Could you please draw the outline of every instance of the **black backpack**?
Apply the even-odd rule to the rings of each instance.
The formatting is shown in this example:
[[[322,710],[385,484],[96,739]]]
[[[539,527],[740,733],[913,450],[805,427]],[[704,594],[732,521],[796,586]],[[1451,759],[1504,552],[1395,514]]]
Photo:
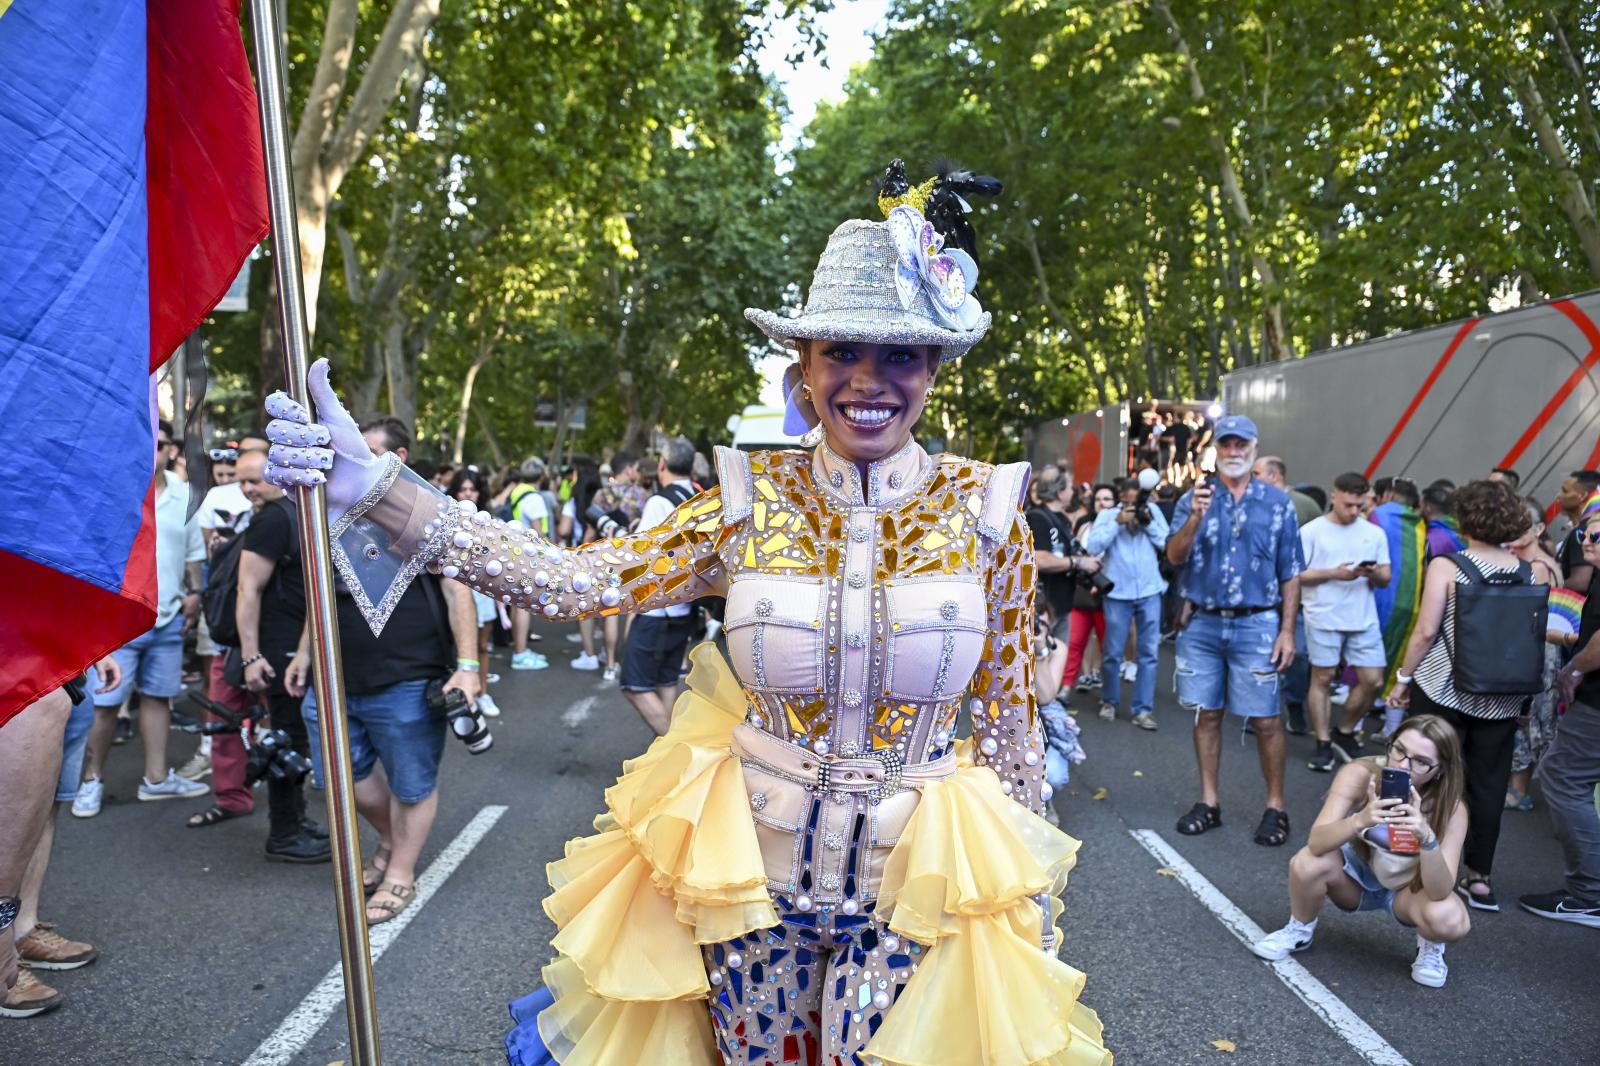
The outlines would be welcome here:
[[[1462,552],[1446,555],[1469,580],[1455,585],[1455,615],[1450,649],[1455,689],[1467,694],[1532,696],[1544,690],[1544,653],[1548,616],[1548,588],[1532,583],[1531,565],[1522,561],[1516,573],[1486,577],[1476,563]]]
[[[202,592],[202,608],[210,638],[218,645],[229,648],[237,648],[239,644],[236,616],[238,573],[244,537],[242,532],[232,537],[209,561],[206,583]],[[286,506],[290,511],[291,551],[298,555],[298,525],[293,504],[286,499],[266,504]],[[281,578],[284,569],[280,566],[273,576],[275,581]]]

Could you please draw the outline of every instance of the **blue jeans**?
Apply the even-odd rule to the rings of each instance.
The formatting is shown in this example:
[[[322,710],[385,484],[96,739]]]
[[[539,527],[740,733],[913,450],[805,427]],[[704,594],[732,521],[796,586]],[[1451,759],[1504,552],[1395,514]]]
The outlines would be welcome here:
[[[1282,692],[1284,700],[1291,704],[1304,704],[1309,691],[1311,665],[1309,653],[1308,638],[1304,616],[1302,612],[1297,615],[1295,630],[1296,658],[1292,665],[1282,674]]]
[[[347,694],[348,726],[353,781],[360,781],[369,776],[377,762],[382,762],[392,794],[402,803],[419,804],[434,792],[447,729],[445,718],[429,709],[425,697],[428,681],[401,682],[371,694]],[[325,781],[315,692],[308,689],[301,708],[308,728],[315,782]]]
[[[180,612],[164,625],[146,632],[112,653],[122,670],[123,682],[108,693],[93,695],[94,705],[102,708],[119,707],[128,700],[132,690],[151,697],[172,698],[182,693],[182,665],[184,645],[184,618]]]
[[[1106,627],[1102,681],[1102,700],[1113,705],[1120,705],[1120,668],[1131,625],[1137,617],[1137,674],[1132,699],[1132,714],[1152,712],[1159,660],[1161,596],[1153,595],[1139,600],[1123,600],[1107,597],[1103,603]]]
[[[88,734],[94,719],[94,689],[100,684],[97,672],[90,670],[83,699],[73,705],[64,733],[63,744],[63,755],[55,798],[57,802],[71,802],[75,797],[79,787]]]
[[[1233,618],[1198,611],[1177,641],[1177,696],[1181,705],[1196,711],[1226,710],[1241,717],[1272,717],[1279,714],[1280,677],[1272,661],[1272,649],[1280,627],[1280,611],[1272,610]]]

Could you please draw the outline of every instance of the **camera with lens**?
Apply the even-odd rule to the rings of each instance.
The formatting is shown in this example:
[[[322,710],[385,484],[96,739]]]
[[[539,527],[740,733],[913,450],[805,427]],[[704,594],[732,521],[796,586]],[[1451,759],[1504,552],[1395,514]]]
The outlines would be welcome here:
[[[259,731],[250,747],[244,777],[247,786],[268,778],[279,781],[298,782],[311,772],[312,766],[308,757],[293,749],[291,737],[281,729]]]
[[[619,510],[606,511],[599,503],[592,503],[585,511],[585,520],[596,527],[601,538],[611,538],[627,532],[627,515]]]
[[[428,707],[435,713],[444,715],[451,732],[466,745],[468,751],[473,754],[479,754],[490,749],[493,744],[493,737],[481,713],[474,703],[468,700],[465,693],[456,688],[444,689],[444,680],[440,679],[430,683],[425,692]]]

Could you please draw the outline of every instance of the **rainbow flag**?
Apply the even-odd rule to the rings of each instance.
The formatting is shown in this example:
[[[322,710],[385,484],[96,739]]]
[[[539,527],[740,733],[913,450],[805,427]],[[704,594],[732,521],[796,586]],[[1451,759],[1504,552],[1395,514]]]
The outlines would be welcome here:
[[[153,373],[210,311],[268,228],[257,102],[240,32],[237,0],[0,0],[0,300],[0,455],[0,644],[7,661],[0,682],[0,722],[152,626],[155,618]]]
[[[1563,633],[1578,633],[1581,628],[1581,617],[1586,597],[1576,591],[1562,587],[1551,588],[1548,599],[1548,616],[1547,629]]]
[[[1389,692],[1415,626],[1420,602],[1427,555],[1427,524],[1418,512],[1397,502],[1390,502],[1375,508],[1369,519],[1382,529],[1387,539],[1393,577],[1389,585],[1374,592],[1388,666],[1383,692]]]

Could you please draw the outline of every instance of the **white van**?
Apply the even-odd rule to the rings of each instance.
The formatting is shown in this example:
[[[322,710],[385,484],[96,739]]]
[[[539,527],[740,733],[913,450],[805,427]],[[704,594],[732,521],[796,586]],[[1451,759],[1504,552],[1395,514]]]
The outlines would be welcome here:
[[[801,448],[800,438],[784,433],[783,428],[785,409],[781,406],[749,405],[742,412],[729,418],[727,425],[733,447],[746,451]]]

